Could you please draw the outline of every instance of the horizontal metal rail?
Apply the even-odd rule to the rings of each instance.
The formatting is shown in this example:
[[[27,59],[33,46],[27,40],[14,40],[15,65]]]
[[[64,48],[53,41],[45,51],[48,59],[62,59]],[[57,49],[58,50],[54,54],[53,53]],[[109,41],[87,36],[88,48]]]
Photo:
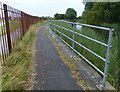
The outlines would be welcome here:
[[[94,39],[89,37],[76,32],[71,30],[64,27],[59,26],[55,24],[49,23],[51,24],[58,27],[68,31],[76,34],[80,36],[88,39],[102,45],[107,47],[108,45],[104,43]]]
[[[56,32],[52,32],[60,39],[69,47],[76,53],[80,56],[87,62],[102,75],[103,75],[103,79],[101,84],[98,85],[100,86],[96,86],[101,89],[105,88],[106,81],[108,70],[108,66],[110,62],[110,51],[112,47],[112,35],[114,31],[114,29],[113,29],[102,27],[90,25],[78,23],[65,21],[57,20],[50,20],[49,22],[49,29],[53,30]],[[100,29],[109,31],[109,33],[108,44],[106,44],[102,42],[87,36],[77,32],[74,30],[75,29],[75,25],[79,25],[87,27],[92,28]],[[108,48],[106,48],[107,50],[106,55],[106,59],[99,55],[95,52],[89,49],[85,46],[78,42],[74,39],[75,34],[82,37],[94,42],[106,47]],[[74,44],[76,44],[92,54],[100,59],[105,62],[104,71],[103,73],[98,67],[97,67],[93,64],[84,56],[74,48]],[[71,30],[62,26],[61,24],[62,22],[65,23],[71,24],[73,25],[73,30]],[[71,32],[72,37],[67,36],[65,33],[64,34],[62,29],[67,30],[65,31]],[[72,44],[72,46],[68,43],[62,38],[62,34],[65,38],[69,38],[67,39],[71,40]],[[60,26],[56,24],[54,24],[54,22],[61,22],[60,25]],[[59,30],[58,30],[54,27],[57,27],[61,29]],[[56,34],[58,33],[56,33],[57,31],[60,35],[60,36]],[[50,23],[51,22],[53,21],[53,23]]]
[[[79,25],[89,27],[99,29],[106,30],[110,31],[112,29],[109,28],[96,26],[85,24],[78,23],[74,22],[63,21],[59,20],[49,20],[52,21],[57,21],[66,23]]]
[[[100,70],[88,60],[88,63],[93,67],[100,73],[103,75],[104,73]],[[72,41],[73,41],[73,39],[72,39],[66,35],[62,33],[56,29],[52,27],[50,27],[60,33],[67,38]],[[75,41],[74,41],[75,43],[87,50],[91,51],[91,53],[95,53],[94,52],[86,48],[86,47]],[[78,55],[78,53],[81,54],[79,52],[74,49],[74,50]],[[97,56],[96,54],[97,58],[99,56],[100,57],[98,58],[103,58],[98,55],[98,56]],[[85,59],[86,61],[86,58],[82,55]],[[73,49],[72,46],[71,49]],[[69,45],[69,47],[70,47],[70,46]],[[80,56],[81,56],[81,55],[80,54]],[[104,58],[104,60],[105,60],[105,59]]]
[[[74,42],[78,45],[85,49],[86,50],[93,54],[97,57],[104,61],[105,63],[106,61],[106,59],[105,59],[96,53],[84,46],[71,38],[64,34],[55,29],[56,28],[50,27],[52,28],[63,35],[70,40]]]
[[[81,54],[76,50],[71,47],[73,46],[71,46],[66,42],[59,36],[56,34],[54,35],[57,35],[59,39],[60,39],[68,46],[73,50],[85,60],[95,69],[101,74],[104,75],[104,73],[94,65]],[[72,41],[72,39],[67,36],[66,35],[62,33],[65,37],[66,37]],[[57,32],[61,33],[62,32],[60,32],[54,28],[52,27],[51,26],[52,29],[57,31]]]

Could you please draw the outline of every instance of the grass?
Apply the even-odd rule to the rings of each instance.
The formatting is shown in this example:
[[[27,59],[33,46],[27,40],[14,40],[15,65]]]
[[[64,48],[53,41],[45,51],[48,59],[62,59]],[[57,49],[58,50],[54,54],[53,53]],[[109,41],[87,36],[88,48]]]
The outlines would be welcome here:
[[[15,30],[20,29],[21,25],[21,21],[19,20],[10,20],[9,23],[10,21],[9,25],[10,27],[10,31],[17,31]]]
[[[21,24],[20,20],[9,20],[9,24],[10,32],[16,31],[16,30],[21,28]],[[0,36],[3,35],[7,34],[6,33],[6,25],[5,24],[1,26],[0,27]]]
[[[120,41],[119,37],[114,35],[113,38],[113,46],[110,57],[111,59],[109,69],[109,71],[108,76],[109,74],[108,80],[115,88],[120,89],[120,85],[118,81],[120,80],[120,67],[119,69],[120,63],[120,56],[119,58],[120,54]],[[98,30],[96,31],[95,29],[85,28],[85,27],[80,30],[78,30],[75,28],[73,28],[71,24],[63,23],[62,22],[62,26],[69,29],[73,30],[77,32],[85,35],[100,41],[106,43],[109,41],[106,38],[109,36],[105,34],[108,34],[108,32],[103,32],[102,30]],[[87,39],[79,36],[75,34],[75,40],[85,46],[91,50],[95,52],[101,56],[105,58],[106,56],[106,52],[107,48]],[[75,49],[83,55],[94,64],[101,70],[104,71],[104,61],[100,60],[100,59],[93,55],[89,52],[76,44],[75,45]],[[62,30],[58,27],[54,26],[54,28],[55,28],[71,38],[72,38],[72,33],[67,31],[63,29]],[[72,46],[72,41],[67,38],[64,36],[62,36],[63,39]],[[118,28],[119,30],[118,26],[112,25],[112,28]],[[54,22],[55,24],[60,25],[60,23],[58,22]],[[56,34],[60,36],[60,35],[57,31]],[[116,31],[119,33],[120,31]],[[54,30],[53,30],[54,32],[56,31]]]
[[[6,26],[4,25],[2,26],[0,26],[0,36],[1,36],[5,34],[6,34],[6,30],[4,26]]]
[[[3,71],[2,84],[2,90],[23,90],[27,89],[30,85],[29,86],[30,79],[29,79],[32,74],[34,75],[34,68],[33,70],[34,64],[34,56],[35,50],[34,48],[36,36],[37,31],[40,26],[44,24],[43,21],[41,24],[41,22],[39,23],[34,25],[30,27],[29,31],[27,33],[24,37],[22,41],[17,44],[10,55],[10,59],[9,57],[4,64],[2,66]]]

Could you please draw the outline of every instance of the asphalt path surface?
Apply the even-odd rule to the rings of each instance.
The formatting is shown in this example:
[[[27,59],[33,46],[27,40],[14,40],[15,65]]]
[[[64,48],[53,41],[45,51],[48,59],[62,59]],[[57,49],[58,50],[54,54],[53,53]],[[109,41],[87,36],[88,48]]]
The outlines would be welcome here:
[[[64,64],[57,51],[53,45],[51,41],[47,36],[46,31],[45,33],[45,29],[47,25],[44,25],[44,26],[40,28],[37,35],[36,50],[36,72],[37,74],[35,79],[36,83],[34,86],[34,90],[82,90],[82,88],[76,83],[77,81],[73,78],[71,77],[71,73],[69,68]]]

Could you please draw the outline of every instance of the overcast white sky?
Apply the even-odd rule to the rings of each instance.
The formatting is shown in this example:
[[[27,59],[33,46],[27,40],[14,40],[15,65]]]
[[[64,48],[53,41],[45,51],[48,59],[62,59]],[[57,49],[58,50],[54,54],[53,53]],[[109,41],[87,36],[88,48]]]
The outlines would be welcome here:
[[[69,8],[74,8],[77,12],[77,16],[83,15],[82,14],[82,13],[84,9],[84,5],[82,1],[83,0],[0,0],[1,2],[9,5],[13,7],[23,11],[29,14],[37,16],[49,16],[53,17],[55,13],[62,13],[64,14],[68,7]]]

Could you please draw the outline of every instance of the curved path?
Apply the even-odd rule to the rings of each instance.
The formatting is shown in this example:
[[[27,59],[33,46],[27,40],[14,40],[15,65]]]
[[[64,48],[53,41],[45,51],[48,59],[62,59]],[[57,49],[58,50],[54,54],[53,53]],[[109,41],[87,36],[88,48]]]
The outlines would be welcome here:
[[[36,70],[37,74],[35,79],[37,83],[34,88],[36,90],[82,90],[82,88],[78,85],[76,84],[76,80],[71,77],[71,73],[69,68],[64,64],[58,53],[50,40],[47,36],[45,30],[45,28],[48,26],[46,25],[42,27],[39,30],[37,37],[36,47],[37,51],[36,52],[36,65],[37,63]]]

